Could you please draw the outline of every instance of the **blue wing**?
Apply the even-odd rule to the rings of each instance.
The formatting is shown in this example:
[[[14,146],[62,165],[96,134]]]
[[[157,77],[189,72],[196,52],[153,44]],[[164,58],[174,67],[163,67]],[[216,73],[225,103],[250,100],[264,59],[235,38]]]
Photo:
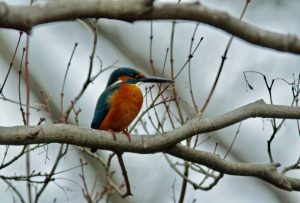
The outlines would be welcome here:
[[[121,86],[119,85],[114,85],[106,88],[103,93],[102,93],[98,99],[94,114],[94,116],[91,124],[91,128],[96,129],[98,129],[99,126],[104,119],[108,112],[110,107],[109,100],[111,96],[114,92],[116,90]]]

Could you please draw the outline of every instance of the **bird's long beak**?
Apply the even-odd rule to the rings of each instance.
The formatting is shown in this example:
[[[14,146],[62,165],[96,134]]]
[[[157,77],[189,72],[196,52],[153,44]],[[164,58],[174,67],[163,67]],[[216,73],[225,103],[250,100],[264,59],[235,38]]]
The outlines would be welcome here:
[[[140,82],[147,83],[172,83],[175,81],[173,80],[160,77],[146,77],[141,79],[140,78]]]

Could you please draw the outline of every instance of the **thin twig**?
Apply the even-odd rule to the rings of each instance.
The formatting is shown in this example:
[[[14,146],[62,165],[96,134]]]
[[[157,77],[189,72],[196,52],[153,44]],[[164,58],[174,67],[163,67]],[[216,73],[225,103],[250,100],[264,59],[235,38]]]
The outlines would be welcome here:
[[[2,179],[9,187],[9,189],[10,187],[13,191],[18,197],[22,203],[25,203],[25,201],[22,196],[21,194],[15,186],[11,183],[10,182],[10,181],[3,179]]]
[[[1,95],[0,98],[1,100],[12,103],[18,105],[19,105],[19,101],[11,99],[5,96],[3,92],[0,94]],[[34,110],[39,111],[41,110],[41,108],[34,106],[30,105],[29,108]],[[21,105],[26,107],[26,104],[22,103]]]
[[[196,112],[198,111],[198,107],[195,100],[193,92],[192,84],[191,67],[191,59],[188,64],[188,76],[189,86],[191,98],[194,108]],[[193,34],[191,39],[189,51],[189,55],[191,55],[194,41],[195,36],[199,26],[199,24],[198,22],[195,26]]]
[[[64,91],[66,80],[69,70],[70,66],[71,66],[71,62],[74,55],[76,49],[78,45],[77,41],[74,45],[69,61],[67,65],[66,71],[64,77],[62,86],[61,95],[60,93],[61,99],[61,121],[64,123],[66,123],[66,121],[63,109],[63,105]]]
[[[272,90],[273,86],[275,83],[275,81],[283,81],[289,85],[291,85],[292,87],[292,91],[293,95],[294,95],[293,88],[293,83],[290,83],[283,79],[278,79],[280,78],[274,79],[273,78],[269,85],[269,83],[266,76],[262,73],[257,71],[244,71],[244,76],[246,84],[250,89],[253,88],[250,84],[246,76],[247,73],[252,73],[257,74],[263,77],[264,82],[268,92],[270,103],[273,104],[273,99]],[[272,154],[272,150],[271,146],[273,141],[274,140],[276,135],[284,123],[286,119],[282,119],[279,124],[277,123],[275,118],[271,118],[271,123],[273,131],[270,137],[267,142],[267,148],[269,159],[271,163],[275,162]],[[294,96],[291,104],[292,107],[294,103],[295,102],[297,97]]]
[[[83,84],[82,88],[78,94],[73,100],[73,104],[76,104],[81,97],[84,93],[87,88],[92,81],[91,78],[91,76],[93,68],[94,58],[96,50],[97,42],[98,38],[97,27],[97,21],[96,19],[93,23],[93,27],[91,31],[93,35],[93,45],[90,57],[89,63],[89,67],[87,77],[84,83]],[[64,114],[65,119],[68,120],[69,115],[72,109],[72,104],[70,104],[65,111]],[[83,20],[82,22],[84,22]]]
[[[123,175],[126,187],[126,192],[121,196],[123,197],[132,196],[132,192],[131,191],[129,179],[128,177],[126,168],[122,157],[122,153],[116,153],[119,163],[121,168],[122,174]]]
[[[227,54],[234,38],[234,34],[233,36],[232,34],[227,44],[223,55],[222,58],[215,80],[208,96],[204,104],[199,113],[200,115],[204,112],[208,105],[214,92],[218,82],[224,66],[225,61],[227,58]],[[241,21],[245,13],[249,3],[250,3],[250,0],[246,0],[245,2],[246,2],[242,12],[239,19]]]
[[[24,125],[26,125],[26,121],[25,114],[24,110],[22,106],[21,93],[21,79],[22,67],[23,59],[25,51],[25,48],[23,48],[23,50],[20,64],[19,68],[18,83],[18,90],[19,106],[23,122]]]
[[[289,166],[284,167],[284,168],[281,173],[284,174],[285,174],[289,171],[291,170],[295,170],[300,169],[300,155],[297,160],[294,164],[292,164]]]
[[[48,185],[52,178],[55,173],[55,169],[56,170],[58,165],[60,161],[64,156],[67,153],[68,149],[69,144],[68,146],[67,144],[64,150],[64,146],[66,145],[62,144],[61,143],[59,150],[59,151],[56,158],[51,170],[48,176],[44,179],[44,183],[42,187],[37,191],[35,199],[35,203],[38,203],[38,201],[40,197]]]
[[[153,32],[153,22],[151,19],[150,24],[150,34],[149,38],[150,40],[149,44],[150,42],[149,47],[150,47],[149,56],[149,61],[152,72],[155,77],[156,73],[154,65],[154,62],[152,54],[153,48],[153,37],[154,39]]]
[[[23,32],[21,31],[20,30],[19,35],[18,41],[12,58],[12,59],[10,63],[10,65],[8,71],[6,75],[3,83],[0,89],[0,94],[1,94],[4,88],[10,72],[13,65],[14,60],[16,55],[16,53],[18,49],[19,45]]]
[[[172,22],[172,27],[170,41],[170,71],[171,79],[173,80],[175,79],[174,74],[174,53],[173,55],[174,49],[174,39],[175,31],[176,21],[174,18]],[[177,95],[177,92],[175,88],[175,83],[172,83],[173,91],[173,95],[175,98],[176,109],[177,109],[180,120],[180,123],[183,124],[184,120],[182,110],[181,112],[181,108],[179,104],[179,99]],[[182,0],[178,0],[177,4],[179,4],[181,1]]]
[[[226,154],[225,154],[223,159],[225,160],[228,155],[230,152],[233,146],[233,144],[234,144],[237,137],[240,131],[241,126],[242,122],[239,123],[239,124],[236,132],[234,138],[231,143],[230,146],[227,151]]]
[[[174,78],[175,79],[176,79],[187,65],[189,61],[190,61],[197,50],[203,39],[202,37],[194,49],[191,56],[189,56],[181,68],[177,73]],[[164,92],[169,88],[171,84],[166,84],[166,85],[157,95],[153,100],[152,104],[149,105],[149,108],[152,108],[155,104],[155,103]],[[129,132],[130,132],[135,128],[139,121],[145,115],[149,109],[147,109],[142,112],[137,120],[132,124],[130,129]]]
[[[80,159],[81,168],[81,172],[80,176],[82,180],[84,187],[82,190],[83,195],[85,199],[86,199],[88,203],[93,203],[93,202],[90,192],[89,192],[85,177],[84,171],[83,168],[83,161],[84,160]]]
[[[26,125],[29,125],[29,117],[30,111],[29,113],[30,105],[30,83],[29,62],[29,36],[27,33],[26,41],[26,45],[25,64],[25,72],[26,90]],[[28,176],[29,176],[31,172],[30,157],[30,147],[31,146],[27,145],[27,150],[28,152],[26,154],[26,172]],[[27,183],[27,189],[28,199],[29,203],[32,203],[32,197],[31,184],[29,180]]]
[[[26,149],[26,145],[25,147],[24,145],[21,151],[21,152],[11,159],[5,163],[4,162],[0,165],[0,169],[4,168],[8,166],[17,160],[21,157],[26,153],[28,152],[28,149]],[[37,145],[33,147],[30,148],[29,151],[32,151],[40,147],[42,147],[47,144],[42,144],[44,145]]]

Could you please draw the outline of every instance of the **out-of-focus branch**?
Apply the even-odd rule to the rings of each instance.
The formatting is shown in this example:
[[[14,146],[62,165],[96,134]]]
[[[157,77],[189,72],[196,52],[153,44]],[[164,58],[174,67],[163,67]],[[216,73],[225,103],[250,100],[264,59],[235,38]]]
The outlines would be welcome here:
[[[21,194],[18,190],[9,180],[3,179],[2,179],[9,187],[10,188],[11,188],[14,193],[15,193],[22,203],[25,203],[25,201]]]
[[[118,0],[96,0],[84,1],[76,0],[71,2],[66,0],[51,1],[42,5],[26,6],[11,6],[4,3],[0,3],[0,27],[22,30],[28,32],[36,25],[52,22],[71,20],[78,18],[101,18],[116,19],[131,22],[145,20],[166,20],[177,19],[201,22],[216,27],[244,40],[257,45],[274,49],[285,52],[300,53],[300,39],[296,35],[288,34],[282,34],[262,29],[248,23],[239,21],[239,19],[231,16],[225,12],[209,8],[199,3],[165,4],[158,3],[153,5],[147,1],[135,0],[120,1]]]

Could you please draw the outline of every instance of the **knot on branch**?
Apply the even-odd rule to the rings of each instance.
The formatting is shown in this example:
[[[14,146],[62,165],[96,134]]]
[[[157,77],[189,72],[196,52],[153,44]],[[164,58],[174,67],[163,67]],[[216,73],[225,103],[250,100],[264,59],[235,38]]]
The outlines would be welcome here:
[[[32,140],[33,139],[39,134],[40,130],[38,130],[40,129],[36,130],[32,132],[29,133],[26,137],[26,139],[28,139]]]

